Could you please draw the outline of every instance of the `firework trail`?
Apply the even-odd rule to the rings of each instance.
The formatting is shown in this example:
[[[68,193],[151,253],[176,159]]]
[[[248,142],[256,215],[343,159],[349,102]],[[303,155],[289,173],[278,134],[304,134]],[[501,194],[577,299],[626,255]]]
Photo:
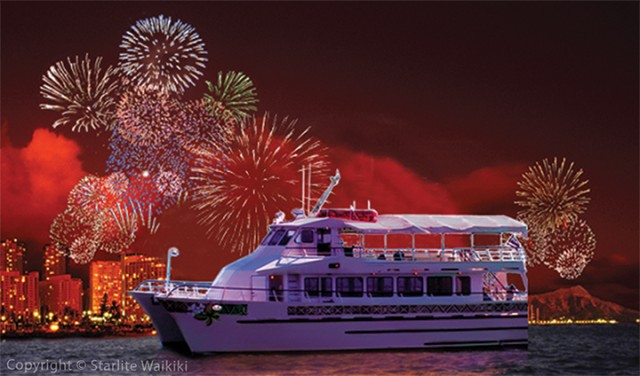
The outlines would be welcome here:
[[[74,61],[67,57],[67,62],[61,61],[50,67],[44,76],[40,92],[44,99],[50,102],[39,105],[41,109],[57,111],[62,113],[61,117],[52,124],[53,128],[63,125],[71,124],[72,131],[89,131],[89,129],[111,128],[115,119],[115,99],[118,81],[114,69],[110,66],[103,71],[101,67],[102,57],[97,57],[93,63],[87,54],[82,61],[77,55]]]
[[[247,119],[253,115],[257,109],[256,105],[258,104],[257,92],[250,78],[241,72],[230,71],[225,74],[219,71],[217,80],[215,84],[209,81],[206,81],[209,93],[205,93],[204,98],[210,111],[223,123],[227,124],[240,122]]]
[[[179,20],[174,22],[171,18],[162,15],[137,21],[123,36],[120,46],[124,51],[120,53],[120,68],[135,87],[146,87],[158,90],[176,93],[181,93],[187,88],[195,85],[195,81],[203,74],[201,70],[205,68],[207,52],[204,48],[204,43],[193,27]]]
[[[596,246],[596,238],[593,232],[584,220],[577,220],[566,225],[560,226],[554,231],[547,235],[548,253],[544,261],[545,264],[559,273],[561,277],[568,279],[574,279],[580,276],[587,264],[592,260]]]
[[[195,177],[199,184],[194,190],[192,207],[198,211],[199,222],[208,227],[207,233],[214,236],[221,246],[232,251],[245,252],[253,250],[259,243],[275,213],[280,210],[289,211],[299,205],[299,172],[303,166],[311,165],[314,172],[314,180],[323,184],[327,181],[330,169],[326,155],[326,148],[308,135],[308,128],[302,132],[295,132],[295,121],[284,120],[280,122],[275,117],[271,122],[266,115],[260,119],[251,119],[247,122],[237,126],[230,143],[230,152],[226,153],[217,142],[212,142],[206,150],[202,150],[196,160]],[[317,183],[311,187],[318,195],[324,187]]]
[[[518,212],[520,218],[524,219],[531,225],[544,231],[554,231],[557,227],[574,221],[586,210],[585,206],[590,200],[587,194],[591,191],[585,187],[589,180],[580,180],[583,173],[582,169],[574,171],[574,163],[567,164],[565,158],[559,163],[556,157],[552,162],[546,159],[541,164],[536,162],[535,166],[530,167],[528,171],[523,174],[523,181],[517,183],[522,190],[515,193],[523,200],[514,202],[525,209]]]

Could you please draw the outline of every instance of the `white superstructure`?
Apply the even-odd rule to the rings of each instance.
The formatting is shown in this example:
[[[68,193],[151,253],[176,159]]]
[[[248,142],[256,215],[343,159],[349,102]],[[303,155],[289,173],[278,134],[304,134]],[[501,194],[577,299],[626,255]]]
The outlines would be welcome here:
[[[255,251],[223,268],[213,282],[144,281],[132,294],[151,317],[163,343],[185,343],[193,353],[214,352],[291,351],[422,348],[499,345],[526,345],[528,340],[526,256],[516,237],[526,235],[526,224],[504,216],[446,215],[378,215],[374,210],[324,209],[311,218],[299,215],[297,219],[273,224],[269,233]]]

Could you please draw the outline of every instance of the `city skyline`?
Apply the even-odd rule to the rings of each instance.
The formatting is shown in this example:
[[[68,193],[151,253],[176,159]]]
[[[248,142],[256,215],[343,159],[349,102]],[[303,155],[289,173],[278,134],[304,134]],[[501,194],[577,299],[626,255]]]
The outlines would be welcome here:
[[[638,280],[638,94],[637,23],[633,18],[635,4],[478,4],[463,6],[455,4],[373,4],[363,8],[353,4],[340,4],[330,9],[319,4],[252,5],[191,3],[184,7],[169,3],[124,4],[116,8],[103,4],[60,3],[29,5],[3,3],[2,126],[2,239],[17,237],[27,244],[29,266],[43,272],[38,263],[54,216],[63,210],[70,189],[86,174],[105,175],[108,134],[76,133],[62,127],[51,129],[55,114],[39,110],[41,78],[49,66],[70,56],[104,56],[107,64],[117,63],[119,39],[136,19],[164,14],[196,26],[210,53],[204,79],[212,80],[218,70],[240,70],[252,77],[258,89],[261,110],[294,116],[329,148],[332,165],[344,173],[331,204],[345,207],[355,199],[361,208],[369,198],[380,213],[413,212],[516,215],[515,190],[523,172],[536,161],[556,156],[574,161],[590,182],[592,201],[585,217],[599,238],[595,256],[578,281],[598,296],[638,309],[638,287],[627,282]],[[131,248],[151,256],[164,257],[168,246],[179,246],[182,256],[174,261],[174,276],[183,279],[212,279],[220,267],[240,256],[223,249],[202,234],[207,230],[196,223],[194,212],[184,207],[164,212],[157,235],[141,234]],[[539,265],[530,270],[530,288],[536,293],[574,284]],[[70,261],[68,271],[88,281],[89,270]],[[205,89],[202,81],[186,94],[197,98]],[[118,258],[101,252],[96,259]]]
[[[44,273],[25,269],[26,262],[23,257],[29,250],[17,239],[5,239],[0,250],[0,308],[4,322],[7,317],[22,318],[25,322],[38,321],[50,313],[59,317],[74,315],[78,317],[86,315],[102,315],[106,305],[106,311],[112,312],[115,306],[122,318],[134,322],[146,321],[146,315],[141,308],[126,292],[135,288],[141,282],[148,279],[164,279],[167,265],[158,258],[127,252],[121,253],[119,261],[92,261],[88,266],[90,273],[88,283],[84,282],[87,288],[83,288],[83,280],[74,275],[66,273],[66,257],[57,251],[57,247],[50,244],[46,245],[43,259]]]

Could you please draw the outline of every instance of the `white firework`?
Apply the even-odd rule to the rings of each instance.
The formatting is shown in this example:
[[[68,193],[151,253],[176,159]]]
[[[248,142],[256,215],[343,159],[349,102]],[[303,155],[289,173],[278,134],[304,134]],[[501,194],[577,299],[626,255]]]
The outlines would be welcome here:
[[[207,52],[204,48],[204,43],[196,31],[194,27],[179,20],[173,21],[170,17],[160,16],[140,20],[124,34],[120,47],[125,50],[120,55],[120,67],[133,86],[143,86],[159,90],[177,93],[182,93],[186,88],[193,86],[202,73],[205,66]]]
[[[86,131],[104,128],[109,129],[113,126],[115,119],[115,99],[118,81],[114,69],[110,66],[103,71],[101,66],[102,58],[98,57],[92,62],[87,53],[82,61],[77,55],[73,61],[68,57],[66,63],[61,61],[50,67],[43,77],[43,83],[40,89],[41,95],[50,102],[41,104],[39,108],[61,112],[62,116],[53,123],[53,128],[63,125],[71,124],[72,131]]]

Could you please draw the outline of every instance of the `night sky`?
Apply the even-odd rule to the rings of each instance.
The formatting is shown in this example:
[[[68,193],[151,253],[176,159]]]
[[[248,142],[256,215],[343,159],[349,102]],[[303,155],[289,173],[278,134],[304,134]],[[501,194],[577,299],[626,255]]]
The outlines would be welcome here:
[[[363,206],[368,198],[381,213],[423,212],[516,215],[515,186],[528,165],[547,157],[565,157],[584,170],[591,192],[591,202],[584,217],[597,235],[596,257],[578,280],[566,281],[542,267],[533,267],[528,274],[532,293],[580,283],[595,296],[638,309],[639,249],[638,3],[553,2],[499,3],[181,3],[1,2],[2,238],[17,237],[28,244],[32,268],[36,268],[52,219],[66,207],[66,196],[79,178],[90,173],[104,175],[108,151],[108,134],[75,133],[68,127],[50,128],[59,114],[39,109],[42,74],[55,62],[78,55],[103,56],[106,64],[117,65],[121,37],[137,20],[163,14],[193,25],[205,43],[209,59],[203,79],[185,95],[194,99],[205,93],[204,79],[213,80],[218,71],[235,70],[249,74],[259,91],[259,111],[295,117],[329,148],[330,159],[344,174],[332,200],[334,205],[345,205],[355,199]],[[206,238],[188,207],[166,211],[156,236],[139,236],[132,249],[161,256],[171,244],[179,246],[183,255],[174,261],[174,277],[201,280],[212,279],[220,267],[239,256],[218,248]],[[73,272],[84,273],[84,268],[73,267]]]

